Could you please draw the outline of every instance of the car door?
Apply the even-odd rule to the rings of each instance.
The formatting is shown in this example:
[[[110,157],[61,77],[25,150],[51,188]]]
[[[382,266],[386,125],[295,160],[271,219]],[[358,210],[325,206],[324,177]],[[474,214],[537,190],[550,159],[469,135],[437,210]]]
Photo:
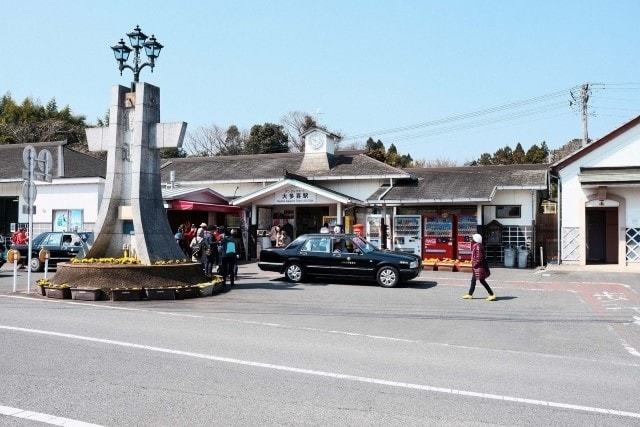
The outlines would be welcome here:
[[[34,252],[37,254],[42,247],[50,252],[50,262],[55,263],[62,258],[65,257],[65,253],[61,249],[62,239],[63,233],[56,232],[52,232],[45,236],[41,243],[38,247],[34,247]]]
[[[336,276],[369,277],[373,275],[373,270],[375,266],[375,261],[367,254],[360,250],[350,237],[337,237],[332,240],[332,275]]]
[[[327,275],[331,274],[331,264],[332,260],[330,251],[331,247],[331,240],[330,236],[315,237],[313,236],[307,239],[302,246],[298,255],[304,269],[307,274],[316,275]]]

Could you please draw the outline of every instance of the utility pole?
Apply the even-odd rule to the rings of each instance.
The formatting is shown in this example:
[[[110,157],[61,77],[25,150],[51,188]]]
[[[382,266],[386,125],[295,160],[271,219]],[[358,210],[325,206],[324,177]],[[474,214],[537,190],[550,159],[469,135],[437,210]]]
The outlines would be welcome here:
[[[577,104],[581,117],[583,134],[582,141],[582,147],[585,147],[588,143],[588,103],[590,96],[591,91],[588,83],[583,83],[580,87],[579,93],[575,93],[575,91],[571,90],[571,96],[574,101],[570,105]]]

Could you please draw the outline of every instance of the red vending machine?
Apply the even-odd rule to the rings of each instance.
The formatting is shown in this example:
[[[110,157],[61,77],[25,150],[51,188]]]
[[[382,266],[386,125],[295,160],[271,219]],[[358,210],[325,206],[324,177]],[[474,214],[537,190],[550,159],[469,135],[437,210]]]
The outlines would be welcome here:
[[[437,258],[441,259],[448,258],[453,258],[454,254],[453,238],[454,222],[454,215],[431,213],[423,216],[424,231],[423,246],[423,258]]]
[[[464,260],[471,260],[471,253],[472,237],[477,231],[477,218],[475,210],[462,210],[459,215],[457,221],[457,234],[456,238],[457,244],[457,259]]]

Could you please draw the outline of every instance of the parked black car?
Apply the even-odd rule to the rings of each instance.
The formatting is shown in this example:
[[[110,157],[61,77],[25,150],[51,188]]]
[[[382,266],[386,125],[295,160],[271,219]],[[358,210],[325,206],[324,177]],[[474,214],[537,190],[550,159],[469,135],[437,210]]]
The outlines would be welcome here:
[[[323,276],[333,278],[352,278],[376,280],[379,285],[385,287],[393,287],[404,281],[411,280],[419,275],[421,268],[421,259],[415,255],[380,250],[359,236],[347,234],[308,234],[299,237],[285,248],[269,248],[261,251],[258,265],[261,270],[284,273],[288,281],[299,282],[306,276]]]
[[[32,272],[42,271],[45,265],[38,259],[38,254],[41,248],[47,249],[50,253],[49,266],[54,267],[59,262],[67,262],[76,257],[78,254],[85,255],[89,248],[83,237],[82,233],[68,232],[45,232],[35,237],[32,242],[32,256],[30,268]],[[27,264],[28,245],[12,245],[12,248],[20,251],[22,263]]]
[[[2,267],[6,262],[6,257],[7,245],[4,237],[0,235],[0,267]]]

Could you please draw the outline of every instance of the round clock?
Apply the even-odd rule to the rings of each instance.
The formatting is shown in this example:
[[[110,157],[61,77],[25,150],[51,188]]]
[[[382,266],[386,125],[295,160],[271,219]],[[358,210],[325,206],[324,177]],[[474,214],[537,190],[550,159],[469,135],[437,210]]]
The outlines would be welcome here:
[[[312,148],[317,150],[321,148],[324,142],[324,139],[322,135],[318,133],[314,134],[310,136],[310,141],[309,141]]]

